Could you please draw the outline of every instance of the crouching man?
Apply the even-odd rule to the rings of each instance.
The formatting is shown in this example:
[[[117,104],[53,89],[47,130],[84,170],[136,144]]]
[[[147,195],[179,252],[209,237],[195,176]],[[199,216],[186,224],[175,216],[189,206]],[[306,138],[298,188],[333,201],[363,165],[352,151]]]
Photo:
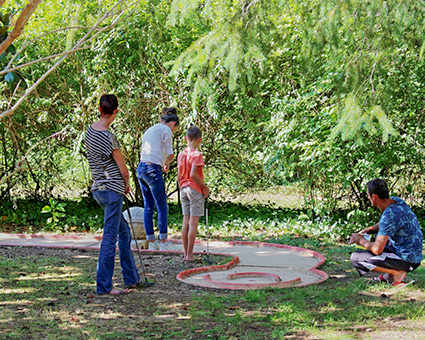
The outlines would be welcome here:
[[[423,236],[419,223],[415,215],[408,205],[401,199],[397,197],[389,197],[389,193],[387,185],[385,181],[381,179],[375,179],[367,182],[367,189],[368,197],[371,202],[372,206],[378,208],[382,214],[378,223],[352,235],[349,244],[358,244],[366,249],[353,252],[351,256],[351,262],[361,276],[370,271],[385,273],[374,279],[377,281],[385,281],[397,286],[402,286],[406,285],[404,280],[408,272],[411,272],[417,268],[422,260]],[[377,234],[374,242],[370,242],[363,237],[363,234]]]

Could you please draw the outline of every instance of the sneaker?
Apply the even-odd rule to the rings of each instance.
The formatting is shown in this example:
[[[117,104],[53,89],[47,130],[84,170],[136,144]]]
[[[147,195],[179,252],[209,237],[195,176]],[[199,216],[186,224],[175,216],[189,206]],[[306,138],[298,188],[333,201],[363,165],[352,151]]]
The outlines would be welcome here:
[[[158,250],[160,249],[160,245],[158,244],[161,243],[157,240],[153,241],[155,242],[149,242],[149,244],[148,249],[151,250]]]
[[[159,250],[164,251],[181,251],[181,246],[176,245],[172,243],[169,241],[168,241],[164,243],[161,242],[159,245]]]

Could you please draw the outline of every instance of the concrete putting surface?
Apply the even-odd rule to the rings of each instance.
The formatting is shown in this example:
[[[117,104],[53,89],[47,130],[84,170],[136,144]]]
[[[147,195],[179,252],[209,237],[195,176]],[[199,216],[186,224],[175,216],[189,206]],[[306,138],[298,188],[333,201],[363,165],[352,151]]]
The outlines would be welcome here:
[[[189,269],[178,274],[177,279],[185,283],[197,286],[219,289],[237,289],[242,290],[257,289],[269,287],[281,288],[290,287],[298,287],[322,282],[329,278],[325,272],[316,269],[325,262],[324,256],[312,250],[285,245],[257,242],[244,242],[240,241],[230,242],[211,241],[207,242],[203,241],[196,243],[194,250],[196,254],[204,254],[227,255],[232,258],[228,263],[221,265],[212,264],[207,266]],[[101,243],[101,236],[89,235],[16,234],[0,233],[0,246],[30,246],[60,248],[98,250]],[[144,250],[139,247],[141,253],[163,253],[165,252]],[[136,252],[136,245],[133,241],[132,248]],[[180,243],[180,240],[173,240],[174,243]]]

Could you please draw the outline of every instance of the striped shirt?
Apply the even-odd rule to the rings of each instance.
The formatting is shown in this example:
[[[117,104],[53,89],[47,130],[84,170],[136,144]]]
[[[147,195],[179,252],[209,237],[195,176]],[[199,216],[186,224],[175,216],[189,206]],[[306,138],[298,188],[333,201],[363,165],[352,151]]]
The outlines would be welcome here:
[[[125,183],[119,168],[112,155],[112,151],[116,149],[120,149],[120,145],[115,135],[108,130],[104,131],[99,131],[95,130],[90,126],[87,131],[84,141],[86,147],[88,159],[93,181],[92,190],[97,190],[100,186],[104,186],[107,188],[120,194],[125,195]]]

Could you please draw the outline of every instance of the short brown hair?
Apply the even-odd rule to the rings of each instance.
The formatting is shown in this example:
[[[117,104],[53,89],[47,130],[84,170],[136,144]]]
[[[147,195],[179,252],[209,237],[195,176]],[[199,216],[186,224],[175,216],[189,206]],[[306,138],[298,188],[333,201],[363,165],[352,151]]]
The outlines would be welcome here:
[[[99,101],[99,105],[101,113],[101,114],[108,115],[112,115],[114,112],[118,107],[118,101],[117,97],[113,94],[105,94],[103,95],[102,95]]]
[[[370,195],[375,194],[381,199],[385,199],[389,198],[389,192],[387,184],[385,180],[381,179],[373,179],[367,183],[367,187],[369,194]]]
[[[193,126],[189,128],[186,133],[186,137],[190,140],[199,139],[202,137],[202,132],[198,127],[194,126]]]

